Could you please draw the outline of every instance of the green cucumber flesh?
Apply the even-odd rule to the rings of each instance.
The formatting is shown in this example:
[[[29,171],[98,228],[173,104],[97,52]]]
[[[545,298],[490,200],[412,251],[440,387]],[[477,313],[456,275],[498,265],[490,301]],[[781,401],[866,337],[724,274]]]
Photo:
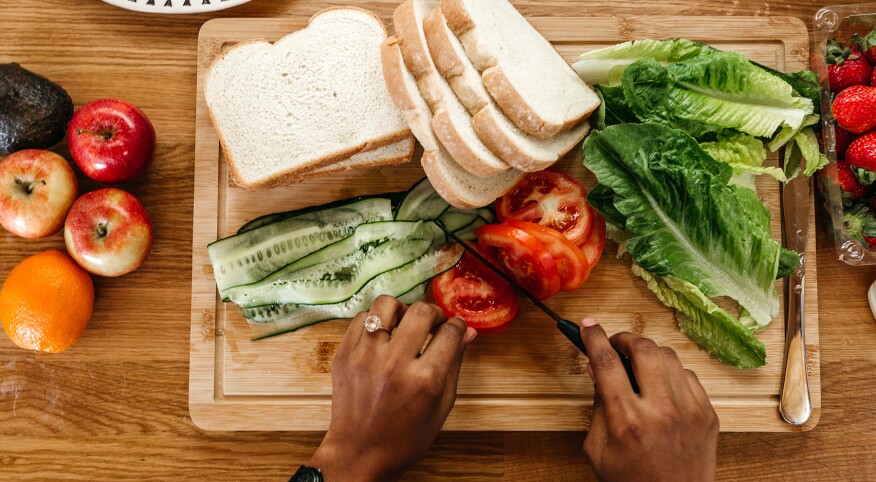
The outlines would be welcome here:
[[[460,239],[467,242],[476,241],[477,238],[476,233],[479,228],[484,225],[489,223],[488,221],[478,216],[472,223],[465,227],[453,233]]]
[[[451,206],[440,216],[439,221],[443,224],[445,228],[452,232],[462,229],[475,221],[478,217],[478,212],[475,210],[463,210]]]
[[[424,225],[408,238],[387,241],[377,246],[368,246],[344,257],[292,272],[283,271],[251,285],[233,287],[227,293],[229,299],[244,308],[276,304],[324,304],[337,303],[347,299],[355,294],[369,281],[380,274],[411,262],[423,255],[432,247],[434,238],[431,229]]]
[[[478,209],[477,208],[478,215],[485,220],[487,224],[495,222],[496,217],[495,213],[491,208],[487,207],[483,207]]]
[[[340,259],[364,248],[381,244],[391,239],[401,239],[412,236],[421,227],[422,223],[413,221],[382,221],[380,222],[362,224],[356,227],[352,235],[318,250],[286,266],[258,281],[257,283],[269,282],[286,277],[291,273],[326,262]],[[236,288],[241,288],[252,285],[243,285],[219,291],[223,301],[230,301],[230,292]]]
[[[431,220],[438,219],[450,206],[435,190],[427,178],[424,178],[412,186],[401,202],[395,214],[395,220]]]
[[[355,203],[308,213],[302,216],[285,219],[215,242],[207,247],[213,266],[215,279],[220,292],[225,292],[228,288],[248,284],[260,280],[279,269],[309,254],[352,234],[356,226],[366,223],[392,220],[391,201],[385,198],[370,198]]]
[[[296,218],[335,207],[352,204],[364,200],[376,198],[384,198],[389,199],[392,203],[396,203],[406,195],[406,191],[369,196],[360,196],[336,201],[321,205],[308,207],[296,210],[265,215],[254,219],[245,224],[237,230],[237,234],[241,234],[261,227],[270,224],[294,217]]]
[[[382,294],[400,296],[409,292],[436,276],[450,269],[458,263],[465,251],[459,246],[430,249],[428,253],[407,264],[393,270],[385,272],[368,282],[356,295],[341,303],[326,305],[289,305],[243,309],[244,317],[248,319],[253,332],[253,341],[293,331],[324,321],[354,317],[357,313],[368,310],[376,297]]]

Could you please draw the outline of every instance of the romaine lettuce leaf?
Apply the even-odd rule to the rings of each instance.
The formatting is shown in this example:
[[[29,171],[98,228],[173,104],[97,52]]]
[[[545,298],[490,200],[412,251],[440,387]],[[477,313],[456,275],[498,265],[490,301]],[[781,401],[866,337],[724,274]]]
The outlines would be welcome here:
[[[594,85],[594,88],[599,96],[601,101],[596,114],[596,128],[602,131],[606,126],[626,123],[639,123],[638,119],[626,103],[622,87],[608,87],[600,85]]]
[[[606,86],[619,86],[624,70],[630,65],[644,58],[650,58],[663,63],[677,62],[698,56],[705,52],[715,51],[712,47],[685,39],[672,39],[664,40],[642,39],[621,43],[616,45],[582,54],[573,67],[582,79],[590,85],[599,84]]]
[[[693,284],[673,276],[663,277],[653,275],[634,263],[632,269],[633,273],[643,278],[649,288],[662,303],[676,310],[676,317],[681,331],[721,361],[740,368],[755,368],[766,365],[766,348],[753,334],[751,330],[725,310],[721,308],[706,296]]]
[[[755,176],[761,174],[767,174],[784,183],[788,180],[780,167],[764,167],[763,163],[767,160],[767,153],[763,142],[755,137],[740,133],[732,134],[719,133],[717,141],[699,143],[703,150],[717,160],[729,164],[734,174],[729,183],[755,191]]]
[[[714,51],[691,59],[665,66],[653,59],[643,59],[629,66],[623,74],[622,83],[626,100],[632,110],[641,121],[660,123],[681,129],[696,137],[726,129],[734,129],[757,137],[770,138],[782,128],[799,129],[807,115],[814,113],[812,100],[798,96],[790,84],[752,64],[739,53]]]
[[[794,141],[800,149],[802,156],[806,161],[805,167],[803,173],[805,177],[810,177],[816,172],[824,167],[828,164],[828,159],[821,151],[819,142],[812,127],[807,127],[794,137]]]
[[[703,151],[694,139],[683,131],[656,124],[622,124],[592,133],[584,143],[584,163],[598,178],[600,197],[591,205],[602,213],[609,193],[613,193],[614,212],[603,213],[610,219],[625,219],[624,229],[628,235],[627,248],[636,263],[646,270],[659,276],[673,276],[692,283],[707,297],[726,296],[734,299],[762,326],[778,314],[779,304],[775,283],[781,249],[771,238],[770,213],[753,191],[727,185],[733,173],[728,165],[717,161]]]

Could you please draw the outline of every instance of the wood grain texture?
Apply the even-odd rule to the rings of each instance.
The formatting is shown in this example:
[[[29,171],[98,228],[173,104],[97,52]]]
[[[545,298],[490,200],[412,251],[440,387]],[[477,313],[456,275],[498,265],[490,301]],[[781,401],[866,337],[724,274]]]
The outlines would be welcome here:
[[[206,23],[199,34],[198,87],[196,130],[190,395],[190,412],[197,426],[211,430],[324,430],[328,426],[331,404],[331,359],[348,323],[323,323],[268,340],[250,341],[250,328],[233,305],[220,303],[205,246],[218,238],[233,235],[241,225],[258,216],[363,195],[406,189],[425,175],[417,163],[314,178],[301,183],[265,191],[249,191],[233,186],[203,96],[203,82],[210,65],[223,49],[250,38],[277,39],[306,25],[307,17],[267,19],[219,19]],[[807,265],[807,344],[813,348],[808,360],[813,416],[803,428],[784,424],[777,412],[784,348],[783,314],[758,336],[767,347],[767,366],[757,370],[738,370],[718,362],[679,332],[672,311],[663,306],[629,270],[630,261],[606,254],[583,289],[550,299],[551,308],[569,317],[596,316],[609,333],[634,330],[676,350],[685,365],[697,373],[718,412],[723,431],[796,431],[814,428],[820,415],[820,384],[818,346],[817,272],[815,262]],[[448,430],[583,430],[589,426],[588,411],[592,403],[593,386],[585,376],[587,362],[537,309],[523,309],[512,327],[499,335],[479,338],[465,353],[456,404],[444,427]],[[795,18],[758,18],[688,17],[534,17],[529,20],[572,62],[581,52],[635,38],[679,36],[738,51],[759,62],[783,70],[794,71],[806,68],[808,38],[805,26]],[[779,183],[765,176],[758,180],[759,193],[773,211],[773,238],[782,240]],[[582,165],[580,149],[575,149],[556,166],[591,187],[596,182]],[[814,217],[809,255],[814,260]],[[767,161],[777,166],[777,155]]]
[[[0,62],[16,61],[65,85],[77,105],[102,97],[119,97],[141,105],[155,124],[159,134],[158,159],[144,180],[126,187],[144,201],[158,228],[155,251],[141,271],[119,280],[98,280],[97,312],[85,336],[70,351],[56,356],[21,352],[0,334],[0,480],[287,480],[296,465],[308,459],[322,436],[314,432],[205,433],[193,426],[188,413],[188,371],[193,188],[196,59],[198,30],[209,18],[294,16],[309,15],[331,2],[256,0],[245,6],[210,16],[176,17],[132,15],[95,0],[0,0]],[[837,261],[822,210],[818,210],[818,246],[822,417],[811,432],[790,434],[744,433],[720,435],[718,478],[723,481],[780,480],[876,480],[876,390],[873,383],[876,360],[876,328],[864,295],[876,272],[876,267],[851,268]],[[584,433],[455,433],[442,433],[433,448],[405,479],[413,481],[596,480],[579,453]],[[526,16],[606,16],[631,10],[639,14],[793,16],[808,22],[822,3],[810,0],[704,2],[692,0],[614,2],[601,0],[587,2],[515,0]],[[50,247],[63,247],[60,237],[29,243],[0,233],[0,277],[24,257]],[[386,19],[397,1],[345,1],[374,10]],[[97,187],[92,183],[83,183],[83,190]]]

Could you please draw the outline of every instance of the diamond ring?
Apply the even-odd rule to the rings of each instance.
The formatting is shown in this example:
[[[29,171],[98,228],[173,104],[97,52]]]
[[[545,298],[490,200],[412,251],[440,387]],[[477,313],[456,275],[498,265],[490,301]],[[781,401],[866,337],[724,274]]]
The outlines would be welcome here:
[[[368,315],[364,320],[364,325],[366,332],[373,333],[380,330],[385,329],[381,318],[375,315]]]

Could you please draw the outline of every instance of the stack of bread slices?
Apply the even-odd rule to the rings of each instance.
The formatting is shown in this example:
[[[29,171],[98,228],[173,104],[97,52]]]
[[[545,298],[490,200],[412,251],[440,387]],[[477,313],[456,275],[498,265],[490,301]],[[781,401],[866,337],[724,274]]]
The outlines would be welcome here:
[[[222,145],[233,183],[248,189],[258,189],[293,183],[309,177],[334,172],[407,162],[413,158],[415,143],[406,122],[389,97],[381,70],[380,47],[388,35],[381,20],[363,9],[341,7],[323,10],[311,19],[307,28],[290,34],[273,44],[263,40],[252,40],[237,44],[214,61],[205,78],[205,98]]]
[[[460,208],[473,208],[489,204],[512,188],[526,172],[540,171],[550,166],[579,144],[589,131],[588,116],[599,106],[599,97],[574,72],[544,37],[506,0],[407,0],[395,10],[393,17],[396,35],[386,39],[381,46],[383,74],[392,100],[405,117],[411,130],[425,150],[422,165],[432,184],[447,201]]]

